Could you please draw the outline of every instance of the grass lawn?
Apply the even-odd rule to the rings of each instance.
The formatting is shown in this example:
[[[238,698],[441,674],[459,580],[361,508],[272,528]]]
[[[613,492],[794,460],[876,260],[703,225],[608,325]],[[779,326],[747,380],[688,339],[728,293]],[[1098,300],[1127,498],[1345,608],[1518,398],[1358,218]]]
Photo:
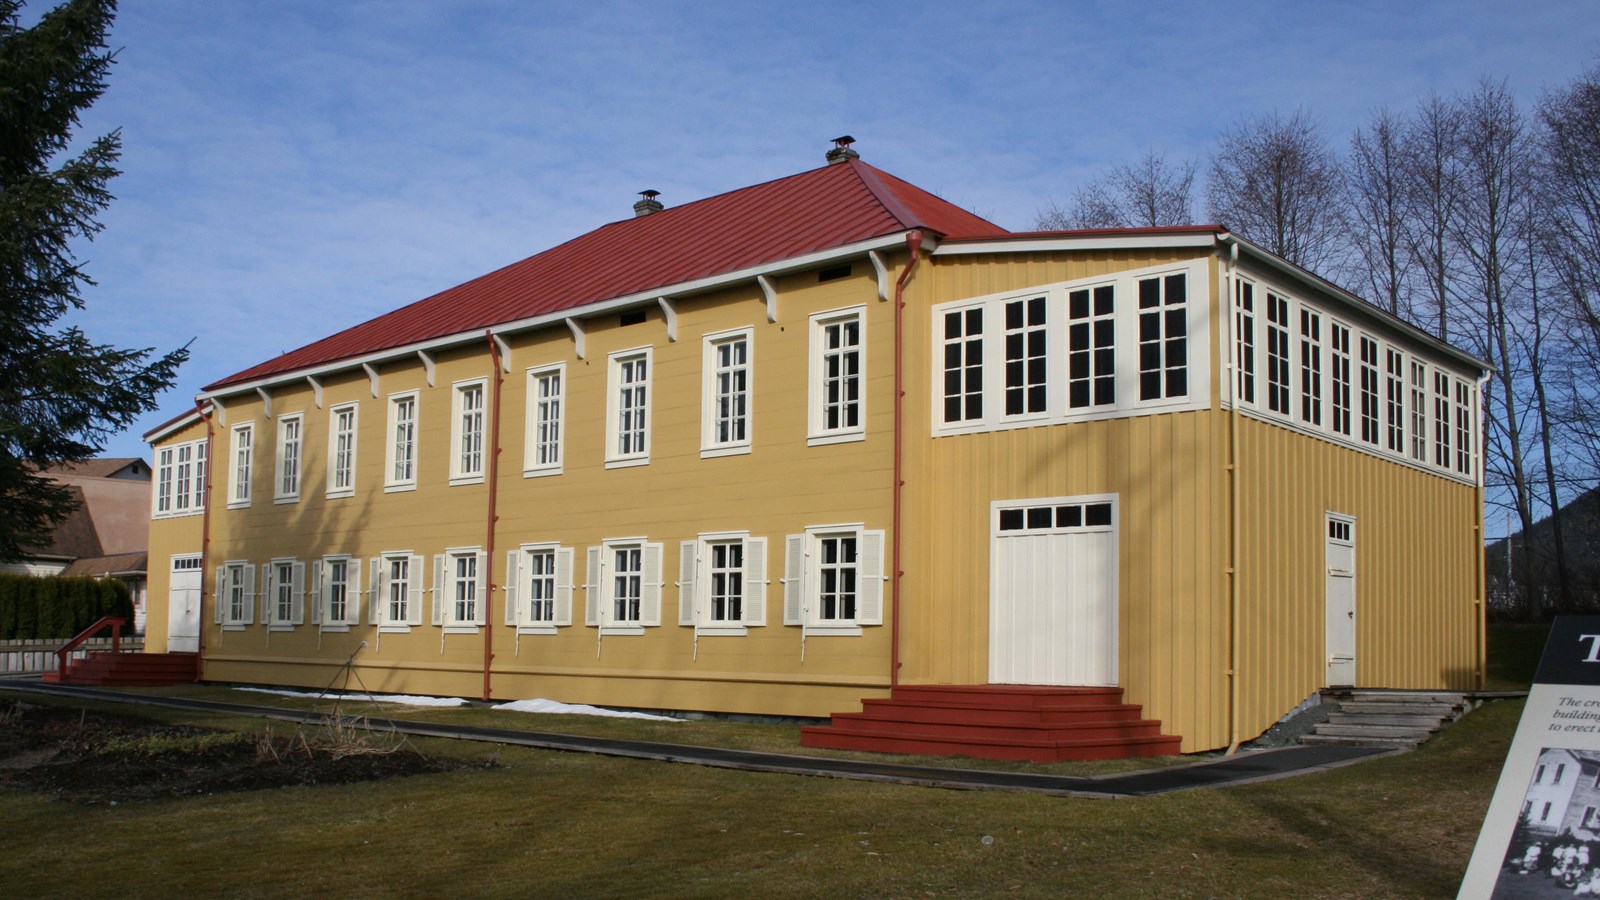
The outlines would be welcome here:
[[[1138,799],[1100,800],[954,791],[724,770],[447,741],[415,740],[423,753],[479,758],[498,753],[501,767],[346,786],[298,788],[116,806],[74,806],[36,794],[0,790],[5,835],[0,882],[8,896],[284,895],[312,891],[337,895],[604,896],[986,896],[990,895],[1440,897],[1455,894],[1523,704],[1504,700],[1481,708],[1413,753],[1280,781]],[[670,741],[795,750],[790,728],[722,722],[669,724],[516,714],[518,727]],[[152,718],[217,727],[260,729],[258,721],[153,710]],[[474,709],[409,713],[430,719],[504,725],[506,714]],[[1497,668],[1498,689],[1512,689],[1522,668]],[[1109,769],[1049,769],[1086,774]],[[1491,634],[1492,654],[1506,640]],[[256,695],[263,702],[304,703]]]

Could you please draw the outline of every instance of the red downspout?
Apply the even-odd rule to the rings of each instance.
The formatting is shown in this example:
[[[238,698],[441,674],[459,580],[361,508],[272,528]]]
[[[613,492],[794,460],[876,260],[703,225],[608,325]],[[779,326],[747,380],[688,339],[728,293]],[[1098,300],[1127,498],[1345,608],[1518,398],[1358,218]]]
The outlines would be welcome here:
[[[923,235],[918,229],[907,233],[907,244],[910,256],[906,267],[896,281],[894,300],[894,390],[893,534],[892,567],[893,572],[891,650],[891,688],[898,686],[900,667],[900,610],[902,567],[902,500],[904,483],[903,475],[903,400],[905,392],[903,385],[903,289],[920,258],[920,251]]]
[[[205,585],[216,582],[209,576],[208,557],[210,532],[209,527],[211,509],[213,504],[212,489],[212,477],[216,463],[213,452],[214,434],[213,415],[216,408],[213,404],[212,413],[205,412],[201,402],[197,400],[195,405],[196,413],[206,422],[206,455],[204,501],[202,520],[202,549],[200,563],[200,607],[198,611],[195,682],[203,681],[205,617],[204,610]],[[213,603],[221,602],[214,595]],[[169,620],[171,614],[169,601]],[[171,576],[169,563],[169,581]]]
[[[499,348],[492,331],[486,331],[493,367],[491,394],[489,451],[487,461],[487,486],[488,492],[485,572],[484,619],[483,701],[491,700],[491,671],[494,621],[492,599],[495,587],[492,575],[495,558],[495,539],[498,457],[500,452],[499,431],[501,402],[502,366]]]

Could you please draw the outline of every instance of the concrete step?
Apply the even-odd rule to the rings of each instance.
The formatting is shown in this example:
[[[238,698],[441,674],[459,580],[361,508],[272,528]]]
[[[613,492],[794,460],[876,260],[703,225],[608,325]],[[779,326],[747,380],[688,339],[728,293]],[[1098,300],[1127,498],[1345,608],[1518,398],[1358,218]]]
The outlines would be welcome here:
[[[1406,740],[1418,742],[1425,740],[1431,735],[1434,729],[1424,728],[1350,724],[1324,724],[1317,727],[1315,734],[1319,736]]]
[[[1461,705],[1466,702],[1464,694],[1452,692],[1417,692],[1395,691],[1376,691],[1356,690],[1339,699],[1361,702],[1428,703],[1440,703],[1450,705]]]
[[[1452,706],[1444,704],[1422,704],[1386,703],[1363,701],[1348,701],[1338,704],[1342,712],[1354,714],[1395,715],[1424,715],[1438,718],[1451,717],[1462,711],[1462,707]]]
[[[1309,734],[1301,737],[1301,743],[1309,745],[1347,745],[1389,747],[1400,749],[1414,749],[1420,742],[1404,739],[1390,738],[1349,737],[1343,736],[1315,734]]]
[[[1365,725],[1425,728],[1431,731],[1438,729],[1442,724],[1440,716],[1424,715],[1356,714],[1344,712],[1329,713],[1327,724],[1340,725]]]

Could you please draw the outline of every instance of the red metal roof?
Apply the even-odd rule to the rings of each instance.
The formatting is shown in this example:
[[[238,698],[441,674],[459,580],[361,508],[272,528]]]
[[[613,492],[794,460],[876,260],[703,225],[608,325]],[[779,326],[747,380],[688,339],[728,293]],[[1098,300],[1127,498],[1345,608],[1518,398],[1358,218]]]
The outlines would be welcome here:
[[[785,260],[919,227],[949,238],[990,238],[1008,235],[1007,230],[859,160],[851,160],[630,219],[613,222],[563,244],[252,367],[207,386],[210,390],[517,320],[574,309],[602,301]]]

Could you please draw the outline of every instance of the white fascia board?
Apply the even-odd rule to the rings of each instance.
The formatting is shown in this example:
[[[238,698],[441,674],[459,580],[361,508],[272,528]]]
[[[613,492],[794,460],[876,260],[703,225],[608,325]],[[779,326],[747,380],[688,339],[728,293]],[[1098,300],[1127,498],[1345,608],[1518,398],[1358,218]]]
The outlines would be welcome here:
[[[505,335],[561,323],[569,319],[595,316],[644,304],[655,304],[662,296],[673,299],[753,280],[757,275],[774,275],[818,266],[829,261],[862,256],[873,250],[897,249],[905,245],[905,231],[885,236],[678,284],[656,287],[624,296],[498,324],[487,329],[495,335]],[[353,369],[416,354],[471,343],[482,339],[483,329],[474,329],[318,365],[290,370],[200,394],[201,399],[231,396],[270,386]]]
[[[144,437],[144,442],[152,445],[162,440],[168,436],[201,420],[201,413],[197,410],[191,410],[181,418],[174,421],[158,431],[151,432]]]
[[[1215,246],[1218,236],[1214,232],[1190,234],[1164,235],[1129,235],[1033,238],[1001,238],[979,241],[943,242],[932,251],[933,256],[953,256],[983,254],[1031,252],[1118,250],[1122,249],[1201,248]]]

